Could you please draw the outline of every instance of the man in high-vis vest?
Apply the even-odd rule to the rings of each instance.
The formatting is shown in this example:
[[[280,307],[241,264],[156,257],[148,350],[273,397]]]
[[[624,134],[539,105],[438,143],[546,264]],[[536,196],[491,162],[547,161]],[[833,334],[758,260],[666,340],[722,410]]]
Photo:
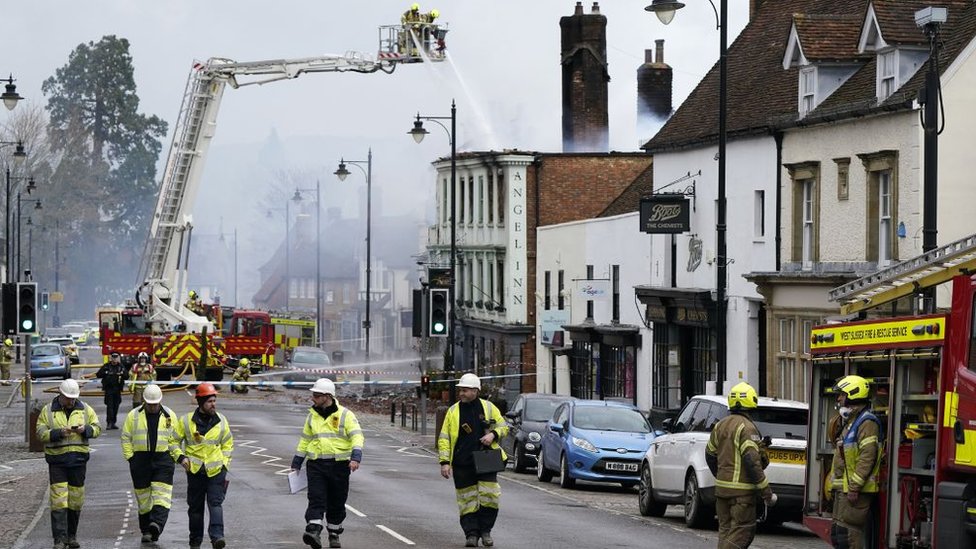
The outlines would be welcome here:
[[[835,449],[834,464],[834,503],[832,517],[831,541],[835,548],[854,549],[869,547],[872,511],[879,488],[879,474],[882,456],[882,434],[884,430],[880,421],[870,409],[869,382],[861,376],[849,375],[838,381],[835,387],[838,409],[844,421]]]
[[[307,458],[308,504],[305,514],[306,526],[302,541],[314,549],[322,549],[321,533],[323,529],[322,521],[325,516],[329,548],[341,548],[339,537],[343,530],[342,524],[346,516],[345,506],[348,495],[350,474],[358,470],[362,457],[364,438],[362,430],[354,413],[338,404],[335,398],[335,385],[330,379],[319,378],[310,389],[312,406],[308,413],[291,467],[293,471],[298,471]]]
[[[51,523],[55,549],[78,548],[77,531],[85,494],[85,479],[89,454],[89,440],[98,437],[102,431],[93,408],[80,400],[80,388],[76,380],[68,378],[59,385],[59,394],[41,410],[36,426],[36,435],[44,445],[45,458],[49,467]]]
[[[479,536],[484,546],[489,547],[493,545],[491,534],[499,510],[500,486],[497,480],[497,473],[476,474],[473,452],[488,447],[497,449],[501,438],[507,435],[508,427],[497,407],[487,400],[478,397],[482,382],[475,374],[467,373],[462,376],[457,384],[459,401],[447,410],[437,442],[441,474],[445,478],[450,478],[453,470],[456,498],[460,514],[460,525],[466,537],[465,547],[477,547]],[[502,458],[507,459],[503,451]]]
[[[166,524],[171,506],[172,488],[175,465],[176,447],[173,440],[178,418],[174,411],[161,404],[162,392],[159,385],[149,383],[144,390],[142,405],[128,413],[121,432],[122,454],[128,463],[138,507],[139,523],[142,543],[151,543],[157,541]]]
[[[208,534],[214,549],[223,549],[225,545],[222,504],[225,496],[227,471],[232,458],[233,440],[228,420],[216,410],[216,389],[212,383],[201,383],[197,388],[195,394],[198,406],[195,410],[181,417],[176,425],[174,439],[176,460],[187,472],[187,493],[189,528],[189,544],[191,549],[200,549],[203,539],[204,509],[205,503],[209,514]]]
[[[719,522],[718,549],[742,549],[748,547],[754,539],[757,525],[757,507],[759,496],[768,507],[775,504],[776,499],[764,474],[764,469],[768,462],[760,448],[762,435],[749,416],[749,411],[758,408],[758,396],[756,391],[749,383],[742,382],[733,387],[728,396],[729,414],[714,426],[706,448],[705,460],[715,479],[716,510]]]

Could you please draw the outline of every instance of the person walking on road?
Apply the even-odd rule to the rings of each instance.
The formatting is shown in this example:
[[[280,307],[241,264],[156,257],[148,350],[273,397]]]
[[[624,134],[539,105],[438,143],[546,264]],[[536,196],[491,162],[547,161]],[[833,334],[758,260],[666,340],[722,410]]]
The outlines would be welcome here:
[[[250,361],[246,358],[240,358],[238,367],[234,371],[232,379],[236,382],[248,382],[250,375]],[[243,385],[231,384],[231,391],[235,393],[240,393],[245,394],[249,392],[249,389],[247,385]]]
[[[137,361],[132,367],[130,373],[130,389],[132,393],[132,407],[135,408],[142,404],[142,396],[147,382],[156,381],[156,373],[154,367],[149,359],[148,353],[144,352],[140,352],[137,357]]]
[[[872,509],[879,490],[879,476],[882,457],[883,428],[880,421],[870,408],[869,382],[861,376],[849,375],[841,379],[834,388],[837,394],[837,405],[844,423],[834,450],[834,486],[840,489],[835,492],[832,516],[831,540],[834,548],[857,549],[873,546],[871,533],[873,529]]]
[[[175,466],[176,446],[173,440],[178,419],[173,410],[161,404],[162,392],[159,385],[151,384],[145,387],[143,404],[127,414],[121,433],[122,454],[128,463],[138,508],[141,543],[151,543],[157,541],[165,526],[171,505],[172,488]]]
[[[0,348],[0,385],[10,385],[11,366],[13,359],[12,353],[13,345],[12,339],[6,338]]]
[[[441,474],[447,480],[453,473],[456,498],[460,515],[460,525],[466,537],[465,547],[477,547],[479,536],[484,546],[489,547],[493,545],[491,534],[499,510],[500,486],[497,480],[497,473],[476,474],[473,452],[490,447],[498,450],[500,439],[507,435],[508,427],[497,407],[487,400],[478,397],[481,386],[480,377],[466,372],[457,383],[459,400],[447,410],[437,442]],[[507,459],[503,451],[502,460]]]
[[[718,549],[745,549],[752,543],[756,532],[758,495],[767,506],[775,505],[776,500],[764,472],[768,459],[761,447],[762,436],[749,416],[749,411],[758,408],[758,398],[756,390],[749,383],[742,382],[733,387],[728,396],[728,406],[730,414],[715,424],[706,447],[705,460],[715,479],[716,510],[719,522]]]
[[[106,406],[106,430],[118,429],[117,424],[117,416],[122,397],[121,396],[126,375],[125,369],[121,362],[121,358],[118,352],[111,353],[109,362],[105,363],[96,373],[96,377],[102,380],[102,388],[104,395],[104,402]]]
[[[298,471],[307,458],[308,504],[305,514],[306,526],[302,541],[314,549],[322,549],[321,533],[323,529],[323,515],[326,520],[329,548],[341,548],[339,537],[343,531],[342,524],[346,516],[345,504],[348,496],[350,474],[358,470],[362,457],[364,438],[362,430],[354,413],[338,404],[335,398],[335,385],[330,379],[319,378],[311,388],[312,406],[308,413],[291,467],[293,471]]]
[[[37,420],[36,429],[37,438],[44,444],[45,459],[49,469],[51,526],[55,549],[78,548],[77,531],[85,494],[85,479],[90,452],[89,440],[100,436],[101,430],[97,416],[92,407],[80,400],[80,388],[76,380],[69,378],[61,382],[58,396],[43,407]]]
[[[191,549],[200,549],[203,540],[204,504],[209,512],[208,534],[214,549],[221,549],[225,547],[223,514],[222,505],[225,497],[227,482],[226,478],[233,451],[233,438],[227,418],[216,410],[216,389],[212,383],[201,383],[197,388],[195,394],[198,406],[194,411],[182,416],[176,425],[174,457],[186,472],[189,527],[189,544]]]

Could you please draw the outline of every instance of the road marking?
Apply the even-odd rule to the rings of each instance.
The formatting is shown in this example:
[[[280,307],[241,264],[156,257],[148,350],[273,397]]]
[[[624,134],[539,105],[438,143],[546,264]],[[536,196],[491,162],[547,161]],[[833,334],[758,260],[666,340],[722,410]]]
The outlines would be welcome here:
[[[125,535],[128,531],[129,522],[133,506],[133,492],[128,490],[124,493],[126,493],[127,504],[123,514],[122,524],[118,535],[114,544],[115,547],[121,547],[125,537]]]
[[[401,446],[397,448],[396,452],[406,456],[427,458],[434,459],[437,457],[427,453],[419,454],[411,451],[417,448],[413,446]]]
[[[250,448],[254,450],[249,454],[266,459],[260,462],[260,463],[264,465],[278,466],[274,463],[282,460],[282,458],[264,453],[267,449],[256,445],[257,440],[240,440],[236,442],[238,446]],[[290,466],[288,469],[283,469],[276,472],[276,474],[286,474],[290,470]]]
[[[351,506],[347,504],[346,503],[345,507],[354,514],[361,518],[365,518],[367,515],[364,514]]]
[[[416,545],[412,541],[389,528],[385,526],[377,524],[376,526],[383,531],[407,545]]]

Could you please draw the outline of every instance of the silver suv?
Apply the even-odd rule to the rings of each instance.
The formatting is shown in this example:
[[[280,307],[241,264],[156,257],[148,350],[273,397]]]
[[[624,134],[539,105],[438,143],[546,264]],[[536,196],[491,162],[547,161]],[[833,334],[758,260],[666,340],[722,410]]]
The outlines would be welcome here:
[[[639,508],[642,515],[662,517],[668,504],[683,504],[686,525],[700,529],[711,523],[714,517],[714,478],[705,461],[705,449],[713,426],[729,413],[726,398],[717,396],[699,395],[689,400],[674,419],[664,420],[665,433],[654,440],[642,460],[639,490]],[[764,397],[760,397],[758,408],[749,414],[762,435],[771,437],[771,444],[767,451],[770,463],[765,472],[773,491],[779,497],[776,506],[770,509],[766,522],[777,523],[801,519],[802,510],[808,406],[801,402]]]

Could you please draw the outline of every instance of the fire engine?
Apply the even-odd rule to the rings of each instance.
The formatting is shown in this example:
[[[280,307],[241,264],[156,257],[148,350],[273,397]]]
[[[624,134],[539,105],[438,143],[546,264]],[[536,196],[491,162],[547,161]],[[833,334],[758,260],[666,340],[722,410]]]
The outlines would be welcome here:
[[[217,116],[224,89],[228,85],[234,88],[296,78],[305,73],[343,72],[372,73],[379,71],[389,74],[401,63],[440,62],[446,58],[445,43],[446,27],[428,22],[415,22],[405,25],[380,26],[378,54],[374,57],[357,52],[296,59],[240,62],[219,58],[194,63],[187,82],[141,264],[135,301],[117,309],[105,309],[98,311],[103,361],[113,352],[129,355],[146,352],[151,356],[161,379],[194,371],[197,378],[221,379],[226,356],[260,358],[259,363],[266,366],[274,364],[275,337],[270,314],[262,311],[232,310],[227,318],[219,305],[204,305],[204,315],[190,309],[180,298],[187,295],[187,265],[193,225],[190,216],[199,187],[205,159],[215,131]]]
[[[833,449],[825,436],[828,423],[835,413],[834,383],[844,375],[857,374],[870,380],[873,411],[883,423],[881,487],[864,547],[893,549],[924,548],[951,549],[976,546],[976,234],[831,290],[830,300],[840,302],[843,315],[880,315],[878,307],[887,303],[894,312],[897,299],[910,298],[916,314],[842,322],[815,327],[811,332],[810,423],[808,431],[804,523],[826,541],[830,541],[831,505],[824,482],[830,468]],[[950,281],[951,307],[947,312],[926,315],[926,309],[934,309],[934,300],[921,291]]]

